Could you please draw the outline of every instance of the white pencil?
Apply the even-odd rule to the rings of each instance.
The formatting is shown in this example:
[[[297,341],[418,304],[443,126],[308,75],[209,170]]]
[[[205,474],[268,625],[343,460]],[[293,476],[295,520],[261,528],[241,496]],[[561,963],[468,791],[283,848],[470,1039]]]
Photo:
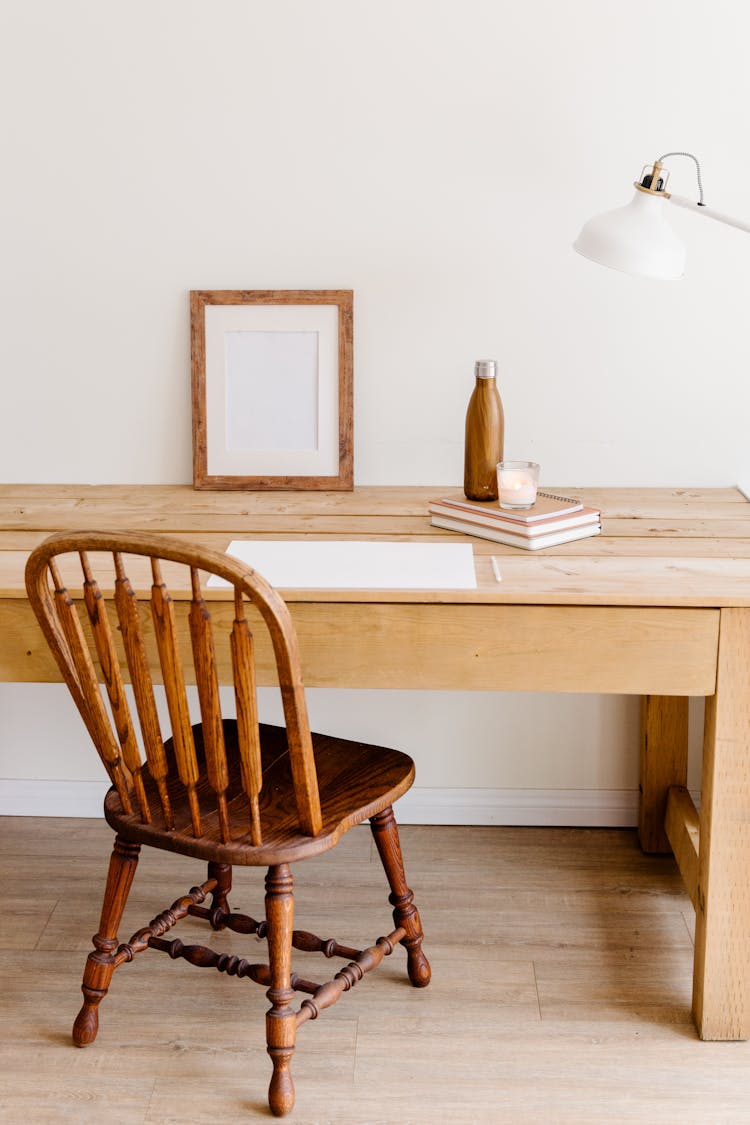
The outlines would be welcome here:
[[[498,562],[496,557],[492,555],[491,560],[493,572],[495,577],[498,582],[502,581],[502,577],[500,571]]]

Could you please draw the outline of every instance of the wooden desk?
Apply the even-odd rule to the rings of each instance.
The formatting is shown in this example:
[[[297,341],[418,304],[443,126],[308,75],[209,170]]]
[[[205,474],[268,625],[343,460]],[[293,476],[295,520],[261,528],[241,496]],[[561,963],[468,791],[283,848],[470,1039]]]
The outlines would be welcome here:
[[[314,686],[633,693],[643,696],[640,841],[648,852],[673,848],[696,911],[693,1011],[700,1034],[707,1039],[750,1038],[750,505],[736,489],[675,490],[582,489],[584,501],[602,508],[604,535],[533,554],[474,539],[478,590],[417,593],[284,590],[298,631],[307,685]],[[53,681],[59,678],[24,597],[23,569],[28,551],[55,529],[156,530],[224,549],[232,537],[454,538],[431,527],[425,508],[429,497],[458,491],[432,488],[360,488],[351,493],[203,493],[186,486],[0,486],[0,680]],[[685,789],[687,761],[687,696],[707,696],[701,810],[698,816]],[[501,557],[502,582],[496,581],[489,561],[492,554]],[[271,681],[271,661],[265,660],[263,675]]]

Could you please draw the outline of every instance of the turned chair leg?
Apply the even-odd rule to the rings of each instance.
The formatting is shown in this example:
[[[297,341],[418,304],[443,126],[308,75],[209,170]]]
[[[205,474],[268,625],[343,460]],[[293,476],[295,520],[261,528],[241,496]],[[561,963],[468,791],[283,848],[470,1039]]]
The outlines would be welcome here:
[[[293,879],[288,863],[269,867],[266,879],[266,894],[265,901],[270,974],[270,987],[266,994],[272,1005],[266,1016],[267,1050],[273,1062],[273,1072],[269,1088],[269,1105],[274,1115],[282,1116],[290,1112],[294,1104],[294,1087],[289,1068],[295,1046],[296,1016],[291,1004],[295,994],[291,986],[291,969],[294,904],[293,895]]]
[[[212,893],[211,904],[212,915],[217,911],[221,914],[230,912],[228,900],[232,885],[232,865],[214,862],[208,862],[208,879],[217,879],[217,884]],[[218,918],[218,914],[211,918],[212,929],[218,930],[226,928]]]
[[[110,861],[98,933],[92,939],[96,951],[89,954],[84,971],[82,987],[84,1003],[74,1023],[72,1035],[74,1043],[79,1046],[85,1046],[93,1042],[98,1032],[98,1007],[107,992],[114,969],[114,954],[117,948],[117,933],[138,863],[140,848],[139,844],[128,842],[117,835]]]
[[[431,969],[422,949],[423,933],[418,911],[413,902],[414,897],[406,882],[397,824],[391,806],[370,819],[372,834],[391,889],[389,901],[394,908],[393,915],[395,926],[404,928],[406,935],[402,940],[407,952],[407,969],[410,981],[416,987],[424,987],[430,983]]]

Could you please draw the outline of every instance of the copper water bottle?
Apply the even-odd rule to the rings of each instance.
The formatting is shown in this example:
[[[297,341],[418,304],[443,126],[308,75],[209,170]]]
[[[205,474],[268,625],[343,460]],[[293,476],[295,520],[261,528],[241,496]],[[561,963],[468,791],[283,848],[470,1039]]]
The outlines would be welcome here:
[[[464,489],[467,499],[475,501],[485,501],[496,500],[498,496],[496,469],[497,463],[503,459],[504,427],[504,414],[501,400],[496,383],[496,360],[480,360],[475,363],[475,386],[468,405],[466,417],[465,440]]]

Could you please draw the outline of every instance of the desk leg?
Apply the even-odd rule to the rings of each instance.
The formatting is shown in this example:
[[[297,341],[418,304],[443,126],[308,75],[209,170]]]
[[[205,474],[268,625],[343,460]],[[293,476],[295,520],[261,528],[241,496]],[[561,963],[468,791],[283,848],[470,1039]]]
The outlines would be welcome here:
[[[642,698],[640,773],[639,836],[642,850],[647,853],[665,853],[671,850],[664,828],[667,796],[669,786],[686,786],[688,753],[688,713],[689,701],[687,697],[649,695]]]
[[[734,1040],[750,1038],[750,773],[750,609],[725,609],[721,610],[716,694],[707,700],[700,819],[700,836],[693,995],[693,1014],[701,1038],[708,1040]]]

